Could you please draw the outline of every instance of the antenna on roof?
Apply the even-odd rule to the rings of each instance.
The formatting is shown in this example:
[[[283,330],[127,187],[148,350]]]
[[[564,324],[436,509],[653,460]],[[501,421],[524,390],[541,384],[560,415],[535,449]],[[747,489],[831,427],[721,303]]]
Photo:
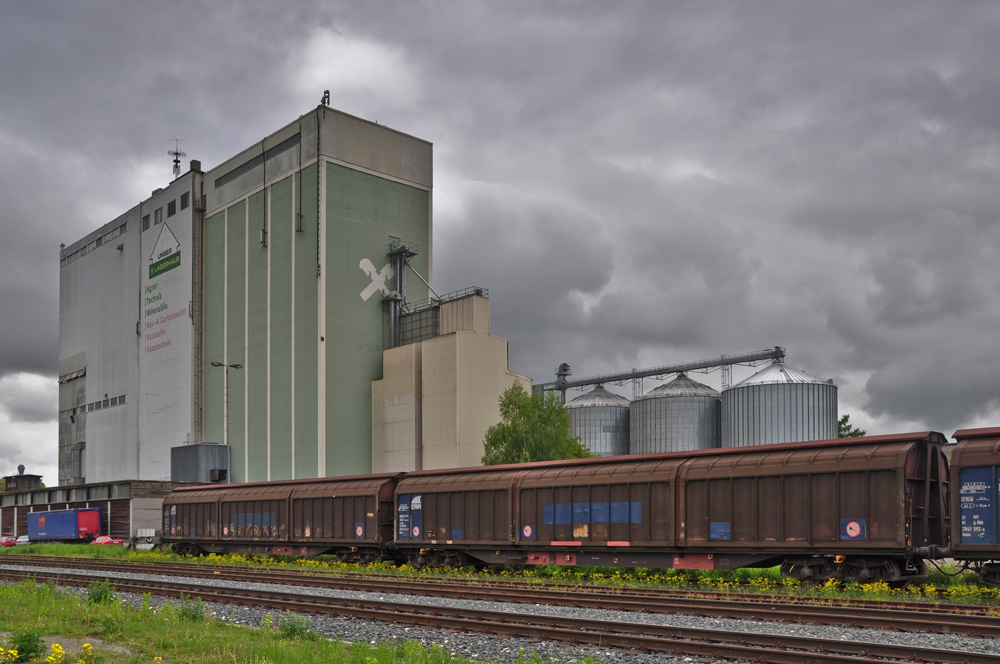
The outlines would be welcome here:
[[[175,180],[180,174],[180,159],[187,154],[179,149],[179,143],[186,139],[178,139],[175,137],[169,140],[175,141],[175,148],[167,153],[169,156],[173,156],[173,173]]]

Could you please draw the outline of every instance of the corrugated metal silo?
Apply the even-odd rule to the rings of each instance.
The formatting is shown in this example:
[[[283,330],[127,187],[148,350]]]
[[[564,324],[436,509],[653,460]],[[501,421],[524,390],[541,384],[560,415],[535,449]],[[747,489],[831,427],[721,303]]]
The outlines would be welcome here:
[[[722,446],[729,447],[816,440],[837,438],[838,405],[837,388],[831,381],[825,381],[781,362],[776,362],[722,393]]]
[[[630,448],[631,454],[696,450],[718,447],[720,438],[720,400],[718,391],[693,380],[682,373],[672,381],[656,388],[632,402]]]
[[[580,437],[582,444],[595,454],[602,456],[607,456],[627,454],[629,449],[629,422],[630,412],[628,400],[605,389],[601,384],[590,391],[567,404],[571,422],[571,435]]]

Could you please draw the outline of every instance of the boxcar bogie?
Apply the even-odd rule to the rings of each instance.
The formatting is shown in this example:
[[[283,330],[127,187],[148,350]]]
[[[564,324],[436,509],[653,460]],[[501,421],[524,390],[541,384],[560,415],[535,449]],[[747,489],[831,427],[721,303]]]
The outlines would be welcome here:
[[[787,559],[781,563],[781,572],[782,576],[814,584],[819,584],[832,580],[845,583],[852,582],[864,583],[883,582],[896,586],[915,581],[924,581],[928,576],[927,564],[922,560],[914,558],[879,556],[828,556],[813,557],[808,559]]]

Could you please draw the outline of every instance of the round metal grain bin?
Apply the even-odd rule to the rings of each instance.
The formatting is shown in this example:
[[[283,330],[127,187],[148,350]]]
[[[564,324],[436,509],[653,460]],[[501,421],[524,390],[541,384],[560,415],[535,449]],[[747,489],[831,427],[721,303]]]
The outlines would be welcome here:
[[[720,400],[718,391],[680,374],[672,381],[656,388],[632,402],[630,446],[630,453],[635,454],[694,450],[718,447],[720,438]]]
[[[722,447],[730,447],[830,439],[838,438],[838,409],[837,388],[831,381],[825,381],[782,362],[776,362],[722,393]]]
[[[599,385],[591,391],[575,399],[567,404],[571,422],[571,435],[579,437],[582,444],[595,454],[602,456],[609,456],[627,454],[629,450],[629,402],[626,398],[608,391],[603,386]]]

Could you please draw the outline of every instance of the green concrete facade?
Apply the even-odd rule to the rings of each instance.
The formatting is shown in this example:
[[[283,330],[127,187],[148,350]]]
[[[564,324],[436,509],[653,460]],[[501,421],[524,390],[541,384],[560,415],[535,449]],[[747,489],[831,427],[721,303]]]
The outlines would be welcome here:
[[[327,110],[316,118],[317,130],[291,124],[274,142],[298,130],[302,137],[297,156],[294,147],[282,154],[296,156],[299,161],[282,173],[269,156],[259,186],[245,186],[242,194],[212,172],[205,182],[220,182],[220,204],[205,216],[202,323],[204,406],[202,439],[225,443],[224,371],[210,363],[241,364],[241,369],[229,369],[229,440],[232,445],[232,482],[371,473],[371,381],[382,378],[382,352],[389,340],[389,315],[380,292],[361,298],[373,280],[358,264],[366,258],[381,272],[390,261],[387,251],[394,238],[415,246],[418,253],[410,263],[424,278],[431,278],[431,184],[409,181],[399,173],[382,173],[364,162],[364,152],[357,152],[358,142],[371,141],[379,159],[417,149],[429,164],[430,144]],[[407,298],[413,301],[428,298],[428,288],[411,274],[407,278]],[[394,290],[394,278],[384,284]],[[404,140],[406,151],[395,145]]]

